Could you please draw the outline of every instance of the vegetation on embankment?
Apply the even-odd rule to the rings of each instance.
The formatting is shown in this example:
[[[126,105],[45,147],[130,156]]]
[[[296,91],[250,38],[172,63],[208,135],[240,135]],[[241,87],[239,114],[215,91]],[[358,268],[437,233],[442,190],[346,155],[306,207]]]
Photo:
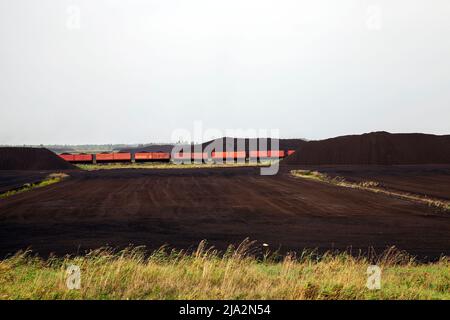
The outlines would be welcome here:
[[[119,162],[115,163],[81,164],[75,165],[81,169],[89,171],[96,170],[124,169],[180,169],[203,168],[217,168],[240,167],[267,166],[270,165],[270,162],[253,162],[247,163],[239,162],[231,163],[233,162],[213,163],[194,163],[196,162],[180,164],[169,162],[156,162],[128,163],[124,162],[122,163]]]
[[[29,191],[37,188],[41,188],[52,184],[57,183],[68,177],[68,175],[63,173],[53,173],[49,175],[45,178],[45,179],[39,182],[33,183],[29,183],[25,184],[19,188],[11,190],[5,192],[0,194],[0,199],[9,197],[14,195],[17,194]]]
[[[450,261],[445,257],[434,263],[421,264],[401,253],[390,250],[374,261],[381,269],[381,288],[377,290],[367,288],[367,268],[372,262],[363,257],[356,257],[346,254],[325,254],[320,256],[305,252],[297,256],[290,254],[283,257],[267,254],[258,258],[251,254],[254,243],[246,241],[237,248],[230,247],[226,253],[221,254],[202,243],[195,252],[157,250],[148,256],[142,248],[132,248],[117,252],[110,249],[99,249],[82,256],[61,258],[51,257],[45,260],[33,256],[29,253],[19,253],[0,262],[0,299],[450,299]],[[67,267],[74,265],[80,268],[80,289],[68,289]]]
[[[445,211],[450,211],[450,201],[409,193],[392,190],[383,186],[379,183],[375,181],[353,182],[349,181],[342,177],[331,177],[322,172],[307,170],[292,170],[291,174],[296,177],[313,180],[334,185],[341,187],[357,189],[363,190],[376,193],[381,193],[386,195],[420,203],[439,208]]]

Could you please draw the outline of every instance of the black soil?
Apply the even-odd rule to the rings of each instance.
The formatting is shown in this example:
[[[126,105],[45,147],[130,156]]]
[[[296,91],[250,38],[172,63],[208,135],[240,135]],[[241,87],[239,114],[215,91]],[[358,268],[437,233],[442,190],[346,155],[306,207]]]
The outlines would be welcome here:
[[[297,149],[297,152],[284,160],[284,164],[297,165],[295,164],[320,165],[334,165],[338,164],[365,165],[393,165],[397,164],[401,165],[418,164],[450,164],[450,135],[444,135],[440,136],[436,135],[412,133],[413,134],[393,134],[386,132],[374,132],[369,134],[341,136],[324,140],[306,142]]]
[[[47,149],[43,148],[15,147],[0,147],[0,170],[62,170],[75,169],[76,167],[62,159],[52,152]]]

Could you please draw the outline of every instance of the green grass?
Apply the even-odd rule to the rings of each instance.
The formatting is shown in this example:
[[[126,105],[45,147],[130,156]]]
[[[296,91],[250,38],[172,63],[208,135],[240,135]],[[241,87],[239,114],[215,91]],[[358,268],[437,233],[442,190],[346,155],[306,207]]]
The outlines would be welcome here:
[[[351,182],[346,180],[342,177],[331,177],[323,173],[317,171],[303,170],[292,170],[291,174],[296,177],[317,181],[330,184],[341,187],[364,190],[375,193],[381,193],[386,195],[424,204],[435,207],[447,212],[450,211],[450,201],[442,199],[438,199],[410,193],[391,190],[383,186],[379,183],[375,181]]]
[[[237,248],[230,248],[225,254],[221,254],[201,243],[197,251],[189,254],[182,251],[167,251],[160,249],[147,256],[142,248],[131,248],[117,252],[110,249],[95,250],[84,256],[59,258],[52,257],[46,260],[31,256],[30,253],[19,253],[0,262],[0,299],[450,299],[450,261],[445,257],[434,263],[422,264],[398,252],[389,251],[377,260],[377,264],[382,269],[380,290],[370,290],[366,288],[368,260],[363,257],[356,258],[346,254],[327,254],[320,256],[305,252],[300,256],[288,255],[281,257],[272,254],[261,258],[256,258],[250,254],[253,243],[246,241]],[[81,288],[77,290],[69,290],[66,285],[66,267],[73,264],[81,268]]]
[[[37,188],[41,188],[55,183],[59,182],[67,177],[69,177],[65,174],[61,173],[53,173],[48,176],[43,180],[39,182],[35,183],[28,183],[17,189],[11,190],[0,194],[0,199],[9,197],[14,195],[32,190]]]
[[[90,171],[95,170],[127,169],[176,169],[199,168],[213,168],[236,167],[245,167],[262,166],[266,166],[270,165],[270,162],[253,163],[192,163],[178,164],[170,162],[152,162],[132,163],[125,162],[123,163],[115,163],[93,164],[76,164],[81,169]]]

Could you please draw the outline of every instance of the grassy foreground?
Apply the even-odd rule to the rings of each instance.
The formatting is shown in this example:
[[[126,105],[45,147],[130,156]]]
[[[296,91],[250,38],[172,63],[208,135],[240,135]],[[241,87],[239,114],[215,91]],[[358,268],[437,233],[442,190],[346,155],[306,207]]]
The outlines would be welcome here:
[[[366,288],[368,260],[364,258],[356,258],[346,254],[326,254],[320,257],[306,252],[299,256],[289,255],[276,259],[274,255],[266,255],[259,260],[250,254],[253,243],[246,241],[237,248],[230,247],[226,253],[221,255],[212,249],[207,249],[205,243],[201,243],[195,252],[188,254],[182,251],[167,251],[161,249],[146,256],[142,248],[132,248],[117,252],[107,249],[96,250],[82,257],[51,258],[43,260],[26,253],[19,253],[0,262],[0,299],[450,299],[450,261],[446,258],[431,264],[420,264],[400,253],[392,251],[387,252],[376,261],[381,270],[381,290],[370,290]],[[80,269],[80,289],[69,290],[66,284],[66,270],[69,265],[77,265]]]

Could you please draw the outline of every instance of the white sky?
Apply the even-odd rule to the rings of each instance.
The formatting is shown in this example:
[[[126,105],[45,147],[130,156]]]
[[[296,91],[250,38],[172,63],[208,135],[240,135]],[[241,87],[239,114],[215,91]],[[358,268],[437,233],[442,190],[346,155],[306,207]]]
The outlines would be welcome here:
[[[383,130],[394,132],[450,133],[450,0],[397,0],[375,1],[353,0],[221,0],[159,0],[84,0],[0,0],[0,144],[57,144],[170,142],[173,131],[180,128],[192,129],[194,121],[202,121],[203,128],[228,129],[279,129],[281,137],[325,138],[338,135]]]

